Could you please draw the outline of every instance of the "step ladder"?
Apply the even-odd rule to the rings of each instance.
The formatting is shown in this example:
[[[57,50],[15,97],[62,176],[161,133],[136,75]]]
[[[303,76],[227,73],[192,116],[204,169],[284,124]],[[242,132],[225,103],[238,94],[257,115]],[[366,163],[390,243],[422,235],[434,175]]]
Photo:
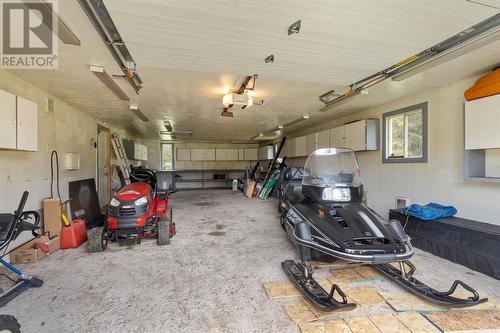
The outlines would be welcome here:
[[[117,163],[121,171],[124,178],[125,182],[126,185],[130,184],[130,164],[124,149],[122,139],[115,135],[113,135],[111,139],[112,144],[115,155],[117,159]]]

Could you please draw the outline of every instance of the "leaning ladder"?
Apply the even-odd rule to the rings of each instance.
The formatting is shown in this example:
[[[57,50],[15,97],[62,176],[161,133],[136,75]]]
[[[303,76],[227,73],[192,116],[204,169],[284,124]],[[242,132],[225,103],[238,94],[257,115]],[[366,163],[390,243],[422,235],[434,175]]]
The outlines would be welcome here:
[[[130,164],[124,149],[122,139],[117,136],[112,136],[111,140],[114,152],[117,159],[118,165],[122,173],[125,180],[125,184],[130,184]]]

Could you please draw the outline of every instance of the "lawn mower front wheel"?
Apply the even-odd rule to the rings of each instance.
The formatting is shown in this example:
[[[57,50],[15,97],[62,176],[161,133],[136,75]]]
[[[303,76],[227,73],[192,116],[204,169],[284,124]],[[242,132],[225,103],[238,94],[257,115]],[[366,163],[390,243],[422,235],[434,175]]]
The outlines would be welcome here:
[[[103,227],[96,227],[91,229],[87,231],[89,253],[93,253],[100,252],[104,251],[107,248],[108,240],[106,237],[106,229]]]
[[[0,332],[18,333],[22,332],[20,330],[20,325],[16,319],[15,317],[8,315],[0,315]]]
[[[160,247],[162,245],[166,245],[170,244],[170,222],[168,218],[164,217],[157,221],[157,243]]]

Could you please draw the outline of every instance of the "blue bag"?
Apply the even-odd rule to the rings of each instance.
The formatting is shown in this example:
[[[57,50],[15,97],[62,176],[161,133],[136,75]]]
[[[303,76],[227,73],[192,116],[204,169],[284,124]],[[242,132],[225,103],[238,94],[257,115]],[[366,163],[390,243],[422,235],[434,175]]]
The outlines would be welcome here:
[[[452,206],[446,206],[431,202],[427,205],[423,206],[417,204],[413,204],[409,207],[403,208],[400,210],[402,214],[413,216],[423,220],[432,220],[440,218],[451,217],[457,213],[457,209]]]

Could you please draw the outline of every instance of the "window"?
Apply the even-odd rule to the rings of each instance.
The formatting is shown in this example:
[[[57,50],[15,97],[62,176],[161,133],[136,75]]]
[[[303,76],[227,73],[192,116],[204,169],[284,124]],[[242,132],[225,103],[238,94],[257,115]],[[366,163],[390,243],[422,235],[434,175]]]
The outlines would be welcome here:
[[[428,102],[422,103],[383,114],[383,134],[384,138],[383,153],[383,163],[416,162],[427,163],[427,118]]]
[[[161,169],[164,170],[173,170],[173,144],[166,143],[162,143],[161,146]]]

